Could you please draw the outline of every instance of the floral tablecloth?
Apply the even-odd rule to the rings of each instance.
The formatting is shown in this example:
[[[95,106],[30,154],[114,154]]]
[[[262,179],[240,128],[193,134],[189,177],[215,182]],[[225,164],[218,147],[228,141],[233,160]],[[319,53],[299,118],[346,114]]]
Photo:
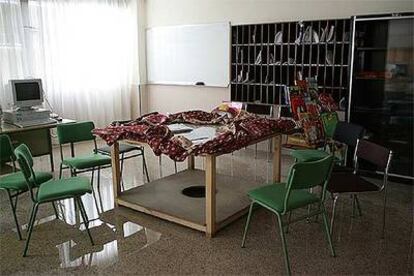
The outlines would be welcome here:
[[[271,119],[260,117],[250,113],[230,109],[225,112],[217,110],[210,112],[196,110],[166,115],[158,113],[153,113],[147,114],[135,120],[126,122],[115,122],[104,128],[98,128],[93,130],[93,134],[98,136],[105,140],[109,146],[117,141],[127,139],[147,143],[152,149],[156,155],[164,154],[176,161],[183,161],[190,155],[213,154],[222,154],[229,153],[242,148],[260,139],[276,133],[287,133],[295,129],[296,125],[292,119]],[[188,139],[183,134],[174,134],[168,127],[169,124],[183,123],[192,127],[203,126],[212,126],[216,128],[216,134],[213,138],[201,143],[196,143]]]

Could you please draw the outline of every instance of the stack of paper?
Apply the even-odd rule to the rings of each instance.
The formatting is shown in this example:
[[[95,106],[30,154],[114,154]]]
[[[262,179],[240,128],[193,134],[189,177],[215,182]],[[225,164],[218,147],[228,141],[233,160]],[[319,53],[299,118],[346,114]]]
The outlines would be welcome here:
[[[182,134],[182,136],[186,138],[195,144],[200,144],[212,139],[216,136],[216,128],[212,127],[199,127],[188,133]]]
[[[167,126],[170,130],[172,132],[175,134],[181,133],[190,132],[194,129],[190,127],[181,123],[177,123],[179,124],[172,124]]]

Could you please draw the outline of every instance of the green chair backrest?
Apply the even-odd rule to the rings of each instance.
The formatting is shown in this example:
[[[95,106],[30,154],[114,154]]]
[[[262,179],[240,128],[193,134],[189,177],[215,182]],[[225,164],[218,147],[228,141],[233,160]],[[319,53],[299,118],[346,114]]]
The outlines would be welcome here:
[[[334,164],[334,155],[329,155],[323,159],[315,161],[309,162],[298,162],[293,165],[292,166],[289,172],[287,183],[287,191],[284,204],[286,210],[288,209],[289,197],[292,190],[309,189],[319,185],[321,185],[323,189],[321,195],[321,201],[325,200],[325,194],[326,186],[330,177],[331,172]]]
[[[32,194],[32,188],[36,187],[35,186],[36,181],[35,174],[33,168],[33,160],[32,155],[29,148],[24,144],[20,144],[14,151],[15,154],[17,158],[18,163],[28,185],[28,187]],[[33,193],[32,196],[33,198]]]
[[[93,122],[89,121],[84,122],[65,124],[59,124],[57,127],[57,133],[58,141],[60,145],[70,143],[74,143],[78,142],[94,140],[95,136],[92,133],[92,131],[95,127]]]
[[[328,138],[333,138],[337,123],[339,122],[338,116],[336,112],[333,112],[329,113],[324,113],[320,115],[325,133],[325,136]]]
[[[27,145],[23,144],[22,144],[15,149],[19,148],[19,151],[23,153],[25,155],[26,161],[27,161],[29,166],[32,168],[34,164],[33,157],[31,152]]]
[[[0,163],[8,162],[10,161],[14,161],[15,159],[15,157],[13,151],[13,147],[10,139],[8,135],[4,134],[3,134],[1,135],[0,136]]]

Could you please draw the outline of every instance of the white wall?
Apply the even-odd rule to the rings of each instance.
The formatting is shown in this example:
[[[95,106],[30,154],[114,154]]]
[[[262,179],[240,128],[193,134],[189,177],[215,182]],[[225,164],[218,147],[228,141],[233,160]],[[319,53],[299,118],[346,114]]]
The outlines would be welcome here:
[[[256,23],[337,18],[346,18],[353,15],[379,13],[414,11],[414,1],[410,0],[403,1],[399,0],[312,0],[146,0],[146,19],[147,27],[174,25],[198,24],[230,21],[233,24]],[[148,85],[145,90],[146,107],[143,111],[173,112],[195,108],[209,110],[222,101],[230,98],[229,88],[217,88],[161,85]]]

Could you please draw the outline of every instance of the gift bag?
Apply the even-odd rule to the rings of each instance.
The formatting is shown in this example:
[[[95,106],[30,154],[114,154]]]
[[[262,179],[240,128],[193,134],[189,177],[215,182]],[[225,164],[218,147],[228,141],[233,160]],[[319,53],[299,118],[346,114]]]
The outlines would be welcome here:
[[[338,116],[336,112],[332,112],[328,113],[324,113],[320,115],[320,116],[323,126],[325,134],[325,137],[328,139],[332,139],[338,122]]]
[[[304,119],[302,123],[306,142],[310,145],[313,146],[319,146],[324,144],[325,140],[324,131],[322,123],[320,119],[319,118],[315,118],[309,117],[311,118]]]

